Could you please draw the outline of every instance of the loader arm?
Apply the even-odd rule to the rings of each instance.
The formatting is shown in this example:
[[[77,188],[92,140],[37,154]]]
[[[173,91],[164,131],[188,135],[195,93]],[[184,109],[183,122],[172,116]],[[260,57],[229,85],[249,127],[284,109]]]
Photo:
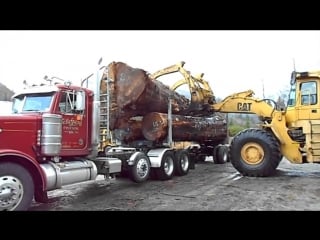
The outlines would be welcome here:
[[[247,91],[241,92],[230,95],[220,102],[212,105],[212,107],[215,112],[234,113],[240,113],[255,114],[260,117],[263,121],[262,127],[266,129],[271,129],[276,139],[279,141],[281,149],[281,154],[286,157],[290,161],[296,163],[302,163],[302,157],[301,153],[299,149],[300,146],[298,142],[292,140],[288,133],[288,129],[286,125],[286,121],[285,112],[275,109],[275,106],[270,105],[263,99],[258,99],[253,97],[254,93],[251,89]]]
[[[212,105],[212,107],[215,112],[236,113],[249,113],[256,114],[264,118],[272,118],[273,114],[275,110],[273,106],[269,105],[265,100],[257,99],[253,97],[254,93],[251,89],[246,91],[237,93],[230,95],[220,102]]]
[[[149,75],[151,78],[156,79],[161,76],[166,75],[172,73],[179,72],[182,67],[183,69],[183,67],[185,63],[185,62],[182,61],[178,63],[165,68],[157,71],[154,73]]]
[[[195,76],[189,75],[186,79],[186,77],[178,81],[171,86],[170,89],[175,90],[179,87],[185,84],[189,86],[190,94],[195,96],[193,100],[193,101],[212,104],[216,103],[215,101],[215,97],[211,88],[209,84],[206,80],[203,79],[203,73],[202,73]]]
[[[166,75],[171,73],[180,72],[184,78],[173,84],[170,88],[171,90],[175,90],[179,87],[185,84],[188,86],[190,92],[191,98],[191,105],[196,108],[200,108],[204,105],[210,105],[215,103],[215,98],[212,90],[208,82],[203,79],[203,73],[196,76],[192,76],[190,72],[183,67],[185,63],[183,61],[176,64],[160,70],[154,73],[149,75],[151,78],[156,79],[161,76]]]

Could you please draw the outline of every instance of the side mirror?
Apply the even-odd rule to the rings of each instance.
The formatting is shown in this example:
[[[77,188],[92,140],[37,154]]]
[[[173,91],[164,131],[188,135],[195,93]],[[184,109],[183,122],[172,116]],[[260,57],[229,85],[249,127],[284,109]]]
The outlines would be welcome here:
[[[84,91],[80,91],[76,93],[76,110],[81,111],[83,111],[85,108],[85,93]]]

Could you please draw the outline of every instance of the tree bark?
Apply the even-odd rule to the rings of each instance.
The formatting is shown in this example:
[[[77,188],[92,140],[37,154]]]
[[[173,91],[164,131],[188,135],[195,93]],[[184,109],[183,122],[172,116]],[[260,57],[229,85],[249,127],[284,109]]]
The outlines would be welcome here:
[[[126,121],[121,121],[121,125],[117,129],[113,130],[113,132],[116,138],[117,139],[125,143],[128,143],[134,141],[141,140],[145,140],[145,139],[142,133],[142,118],[136,118]]]
[[[211,117],[196,117],[177,115],[172,115],[172,135],[173,141],[196,141],[200,143],[206,141],[214,139],[217,140],[226,138],[227,125],[225,119],[218,115]],[[168,131],[168,115],[163,113],[152,112],[144,116],[142,123],[142,131],[143,135],[147,140],[156,141],[163,141],[167,137]]]
[[[174,91],[160,81],[150,78],[147,72],[138,68],[133,68],[122,62],[112,62],[107,66],[108,71],[102,76],[101,85],[101,93],[106,93],[109,86],[110,102],[110,120],[109,127],[117,139],[126,143],[138,140],[147,140],[157,142],[161,142],[167,137],[168,131],[168,126],[167,115],[170,97],[173,117],[173,141],[195,141],[199,142],[224,139],[227,134],[227,129],[225,119],[218,115],[211,117],[197,117],[197,112],[205,110],[208,106],[204,105],[198,106],[192,106],[190,100]],[[186,116],[189,112],[191,116]]]
[[[159,81],[150,78],[145,70],[137,68],[133,68],[122,62],[113,62],[108,65],[108,76],[111,81],[109,82],[110,92],[110,99],[111,103],[110,110],[110,130],[118,128],[123,120],[126,121],[135,116],[143,116],[150,112],[159,112],[166,113],[168,108],[169,100],[170,96],[172,99],[172,112],[177,113],[185,111],[190,106],[190,101],[185,97],[172,90],[167,86]],[[101,93],[107,93],[107,83],[103,80],[107,78],[106,72],[102,77],[101,84]]]

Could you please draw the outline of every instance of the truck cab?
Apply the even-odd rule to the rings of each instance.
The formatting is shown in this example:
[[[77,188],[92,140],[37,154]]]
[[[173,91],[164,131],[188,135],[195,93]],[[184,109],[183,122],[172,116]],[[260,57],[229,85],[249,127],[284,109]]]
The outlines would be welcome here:
[[[0,116],[0,210],[22,210],[28,208],[33,198],[37,201],[44,202],[48,200],[46,191],[59,188],[64,185],[95,179],[97,175],[97,169],[95,164],[87,157],[96,152],[92,135],[93,118],[92,114],[93,94],[91,90],[66,83],[62,84],[35,86],[24,89],[13,96],[12,114]]]
[[[60,142],[61,137],[61,143],[48,143],[44,146],[40,146],[34,154],[39,155],[40,159],[45,152],[40,150],[44,147],[51,147],[56,149],[56,154],[62,157],[67,156],[76,156],[74,155],[84,156],[88,155],[92,149],[91,145],[91,132],[92,114],[88,114],[92,111],[92,100],[93,92],[87,89],[69,85],[59,84],[58,85],[42,86],[25,89],[21,92],[14,95],[12,109],[13,117],[18,118],[32,118],[32,117],[40,119],[44,116],[48,116],[49,114],[56,115],[56,118],[61,118],[61,126],[57,125],[56,126],[57,131],[55,139]],[[51,139],[53,134],[49,134]],[[38,124],[41,125],[41,120]]]

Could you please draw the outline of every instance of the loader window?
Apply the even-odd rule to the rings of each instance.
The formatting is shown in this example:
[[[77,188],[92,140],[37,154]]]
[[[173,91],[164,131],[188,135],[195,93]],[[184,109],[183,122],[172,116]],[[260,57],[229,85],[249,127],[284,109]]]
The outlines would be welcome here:
[[[296,103],[296,89],[295,85],[292,85],[289,93],[289,96],[287,105],[290,106],[294,106]]]
[[[317,93],[316,88],[317,90],[316,82],[312,82],[314,81],[310,82],[305,82],[301,84],[301,105],[315,105],[317,102]]]

